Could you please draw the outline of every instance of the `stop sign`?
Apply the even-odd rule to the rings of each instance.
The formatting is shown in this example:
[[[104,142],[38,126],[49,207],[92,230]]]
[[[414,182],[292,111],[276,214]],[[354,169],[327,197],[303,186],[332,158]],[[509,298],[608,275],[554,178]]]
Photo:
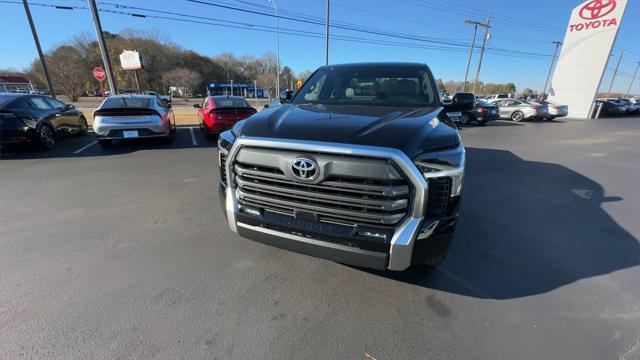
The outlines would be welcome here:
[[[99,67],[95,67],[97,68],[94,68],[92,73],[93,73],[94,78],[99,81],[104,81],[106,77],[106,75],[105,70]]]

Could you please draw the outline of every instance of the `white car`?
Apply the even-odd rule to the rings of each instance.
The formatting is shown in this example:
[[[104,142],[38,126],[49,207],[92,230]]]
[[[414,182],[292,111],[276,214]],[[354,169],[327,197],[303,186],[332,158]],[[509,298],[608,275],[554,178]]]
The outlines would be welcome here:
[[[548,106],[519,99],[503,99],[499,100],[495,100],[490,103],[499,107],[500,118],[508,118],[515,122],[519,122],[528,119],[542,120],[543,119],[549,118]]]
[[[112,140],[142,138],[159,137],[171,142],[173,134],[176,130],[175,118],[170,105],[166,104],[155,95],[139,95],[127,94],[107,97],[93,113],[93,129],[98,142],[103,147],[111,146]]]
[[[544,105],[548,107],[549,116],[547,119],[551,120],[558,117],[564,117],[568,115],[568,106],[559,104],[555,102],[553,102],[546,100],[537,102],[533,101],[527,101],[530,103]]]

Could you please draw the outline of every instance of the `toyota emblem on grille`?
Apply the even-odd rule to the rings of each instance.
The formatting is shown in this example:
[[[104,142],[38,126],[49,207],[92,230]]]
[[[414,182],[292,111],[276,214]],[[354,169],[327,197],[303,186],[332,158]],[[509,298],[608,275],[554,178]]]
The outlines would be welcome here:
[[[319,168],[317,163],[312,160],[304,158],[296,158],[290,165],[290,170],[293,177],[298,180],[303,181],[313,181],[318,177],[319,173]]]

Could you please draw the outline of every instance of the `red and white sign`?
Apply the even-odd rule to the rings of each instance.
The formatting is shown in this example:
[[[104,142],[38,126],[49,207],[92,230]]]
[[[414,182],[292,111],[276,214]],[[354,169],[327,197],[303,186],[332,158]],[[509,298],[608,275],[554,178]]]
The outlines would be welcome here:
[[[591,29],[597,29],[603,27],[618,26],[618,19],[614,16],[609,16],[616,8],[617,4],[616,0],[592,0],[581,7],[578,14],[581,19],[578,23],[569,23],[569,32],[588,30]]]
[[[590,114],[593,101],[601,83],[605,68],[627,5],[628,0],[587,0],[573,9],[567,28],[551,85],[548,99],[569,105],[569,116],[581,118],[587,118]]]
[[[97,67],[93,69],[92,73],[95,79],[99,81],[104,81],[106,78],[106,74],[105,70],[99,67]]]
[[[128,50],[124,50],[120,55],[121,66],[123,70],[135,70],[144,68],[143,64],[142,59],[140,55],[137,51],[133,50],[134,51]]]

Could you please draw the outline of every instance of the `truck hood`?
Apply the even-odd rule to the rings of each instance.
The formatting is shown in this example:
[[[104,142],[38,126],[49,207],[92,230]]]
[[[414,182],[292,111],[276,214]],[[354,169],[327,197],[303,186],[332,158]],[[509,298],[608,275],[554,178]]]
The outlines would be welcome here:
[[[291,139],[329,142],[364,145],[394,148],[401,150],[411,157],[426,150],[457,145],[459,140],[456,128],[440,107],[419,108],[351,105],[302,105],[286,104],[276,108],[263,110],[246,120],[238,132],[238,136]]]

